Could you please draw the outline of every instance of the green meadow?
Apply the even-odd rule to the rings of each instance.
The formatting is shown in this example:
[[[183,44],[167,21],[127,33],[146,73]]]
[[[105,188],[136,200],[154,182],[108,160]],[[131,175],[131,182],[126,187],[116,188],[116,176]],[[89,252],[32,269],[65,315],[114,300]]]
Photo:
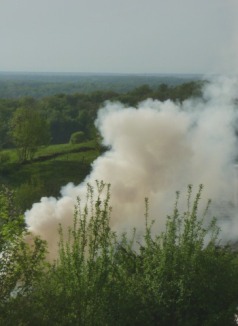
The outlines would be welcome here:
[[[90,171],[92,162],[99,156],[99,149],[94,139],[80,144],[62,144],[40,147],[32,160],[22,163],[18,162],[18,157],[16,149],[11,149],[0,151],[0,183],[15,189],[18,203],[23,210],[30,208],[33,202],[38,200],[43,196],[58,196],[59,194],[60,188],[70,182],[77,184],[83,181],[86,176]]]

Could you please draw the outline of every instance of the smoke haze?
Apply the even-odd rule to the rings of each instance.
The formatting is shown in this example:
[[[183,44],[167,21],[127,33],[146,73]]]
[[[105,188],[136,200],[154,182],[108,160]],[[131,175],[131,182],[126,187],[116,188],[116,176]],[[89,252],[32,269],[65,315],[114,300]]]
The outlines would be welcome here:
[[[203,97],[199,99],[189,99],[182,103],[175,103],[169,100],[162,102],[150,99],[138,104],[137,108],[124,106],[120,103],[107,102],[103,108],[99,110],[96,124],[103,138],[103,144],[109,147],[108,151],[94,161],[92,165],[92,171],[82,184],[76,186],[71,183],[61,188],[61,197],[57,199],[43,197],[39,203],[35,203],[30,210],[24,213],[29,230],[47,240],[49,244],[49,249],[52,253],[56,251],[58,227],[59,222],[66,229],[72,222],[77,195],[84,200],[88,181],[93,185],[97,179],[111,184],[112,227],[117,230],[124,230],[135,226],[140,232],[144,227],[144,198],[149,197],[151,218],[156,220],[159,226],[163,227],[166,215],[171,213],[174,203],[176,189],[186,194],[187,184],[193,184],[195,189],[200,183],[205,186],[203,193],[204,206],[208,198],[212,199],[212,213],[218,217],[222,230],[222,236],[226,239],[234,239],[238,230],[234,195],[236,186],[234,178],[234,165],[237,153],[237,141],[235,133],[235,123],[237,119],[237,99],[238,81],[234,78],[219,78],[204,86]]]

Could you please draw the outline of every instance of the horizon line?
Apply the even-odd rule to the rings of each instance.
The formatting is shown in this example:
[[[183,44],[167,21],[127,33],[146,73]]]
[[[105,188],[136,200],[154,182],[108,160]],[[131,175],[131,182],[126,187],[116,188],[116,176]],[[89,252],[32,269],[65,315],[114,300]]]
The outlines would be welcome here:
[[[202,76],[206,74],[204,73],[193,73],[173,72],[175,73],[169,72],[154,72],[156,73],[148,72],[84,72],[76,71],[78,72],[66,71],[30,71],[18,70],[14,71],[10,70],[0,70],[0,74],[35,74],[35,75],[39,74],[62,75],[89,75],[93,76],[98,75],[124,75],[128,76],[132,75],[139,76],[154,76],[158,75],[163,76],[170,76],[179,75],[188,76],[193,75]]]

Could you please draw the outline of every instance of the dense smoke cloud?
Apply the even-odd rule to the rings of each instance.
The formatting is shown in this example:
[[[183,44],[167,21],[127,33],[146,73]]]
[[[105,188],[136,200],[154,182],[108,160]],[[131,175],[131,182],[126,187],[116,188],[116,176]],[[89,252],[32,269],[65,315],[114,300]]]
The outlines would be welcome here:
[[[212,211],[218,218],[223,228],[223,235],[226,239],[233,238],[238,230],[238,224],[235,218],[234,195],[236,186],[234,178],[234,164],[237,153],[237,141],[235,133],[235,123],[237,118],[236,99],[238,92],[238,83],[236,79],[221,78],[205,85],[202,99],[190,99],[182,103],[175,103],[169,100],[164,102],[149,99],[139,104],[137,108],[127,107],[119,103],[108,102],[99,112],[96,124],[102,136],[104,145],[110,148],[106,153],[93,162],[91,173],[82,184],[76,186],[71,183],[61,189],[61,198],[42,198],[40,203],[35,203],[30,211],[25,212],[26,221],[30,231],[41,236],[49,242],[49,248],[54,252],[57,246],[57,238],[58,222],[66,227],[72,223],[74,207],[77,196],[85,198],[86,186],[87,182],[94,184],[95,180],[102,180],[111,184],[112,227],[119,231],[135,226],[141,231],[144,226],[144,198],[148,196],[150,204],[150,216],[158,222],[159,226],[163,227],[166,215],[171,213],[175,198],[175,190],[186,192],[187,184],[193,184],[195,188],[201,183],[205,186],[203,194],[204,202],[211,197],[213,201]]]

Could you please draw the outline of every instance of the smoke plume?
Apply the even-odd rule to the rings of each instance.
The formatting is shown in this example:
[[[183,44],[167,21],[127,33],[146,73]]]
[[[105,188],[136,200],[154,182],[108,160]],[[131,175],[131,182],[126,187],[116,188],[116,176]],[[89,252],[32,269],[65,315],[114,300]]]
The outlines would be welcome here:
[[[112,227],[117,230],[125,230],[134,226],[141,231],[144,226],[144,198],[148,196],[150,204],[150,216],[157,221],[158,227],[163,227],[166,215],[171,213],[174,203],[176,190],[186,193],[187,185],[192,184],[195,188],[200,184],[204,185],[203,197],[205,202],[210,198],[212,199],[212,212],[218,219],[223,231],[222,236],[226,239],[234,239],[238,230],[235,207],[236,201],[234,197],[236,185],[234,165],[237,153],[237,142],[235,130],[235,124],[237,120],[237,98],[238,83],[236,79],[220,78],[205,85],[202,98],[185,100],[182,104],[168,100],[164,102],[149,99],[141,103],[136,107],[128,107],[121,104],[108,102],[99,111],[96,123],[103,139],[103,143],[110,149],[92,163],[92,171],[82,184],[76,186],[71,183],[62,188],[60,199],[43,197],[40,202],[34,204],[30,210],[25,213],[26,222],[30,231],[40,236],[48,241],[50,251],[55,252],[57,245],[57,235],[59,222],[65,229],[72,223],[74,208],[77,196],[85,199],[86,185],[89,181],[92,185],[97,179],[111,184]]]

